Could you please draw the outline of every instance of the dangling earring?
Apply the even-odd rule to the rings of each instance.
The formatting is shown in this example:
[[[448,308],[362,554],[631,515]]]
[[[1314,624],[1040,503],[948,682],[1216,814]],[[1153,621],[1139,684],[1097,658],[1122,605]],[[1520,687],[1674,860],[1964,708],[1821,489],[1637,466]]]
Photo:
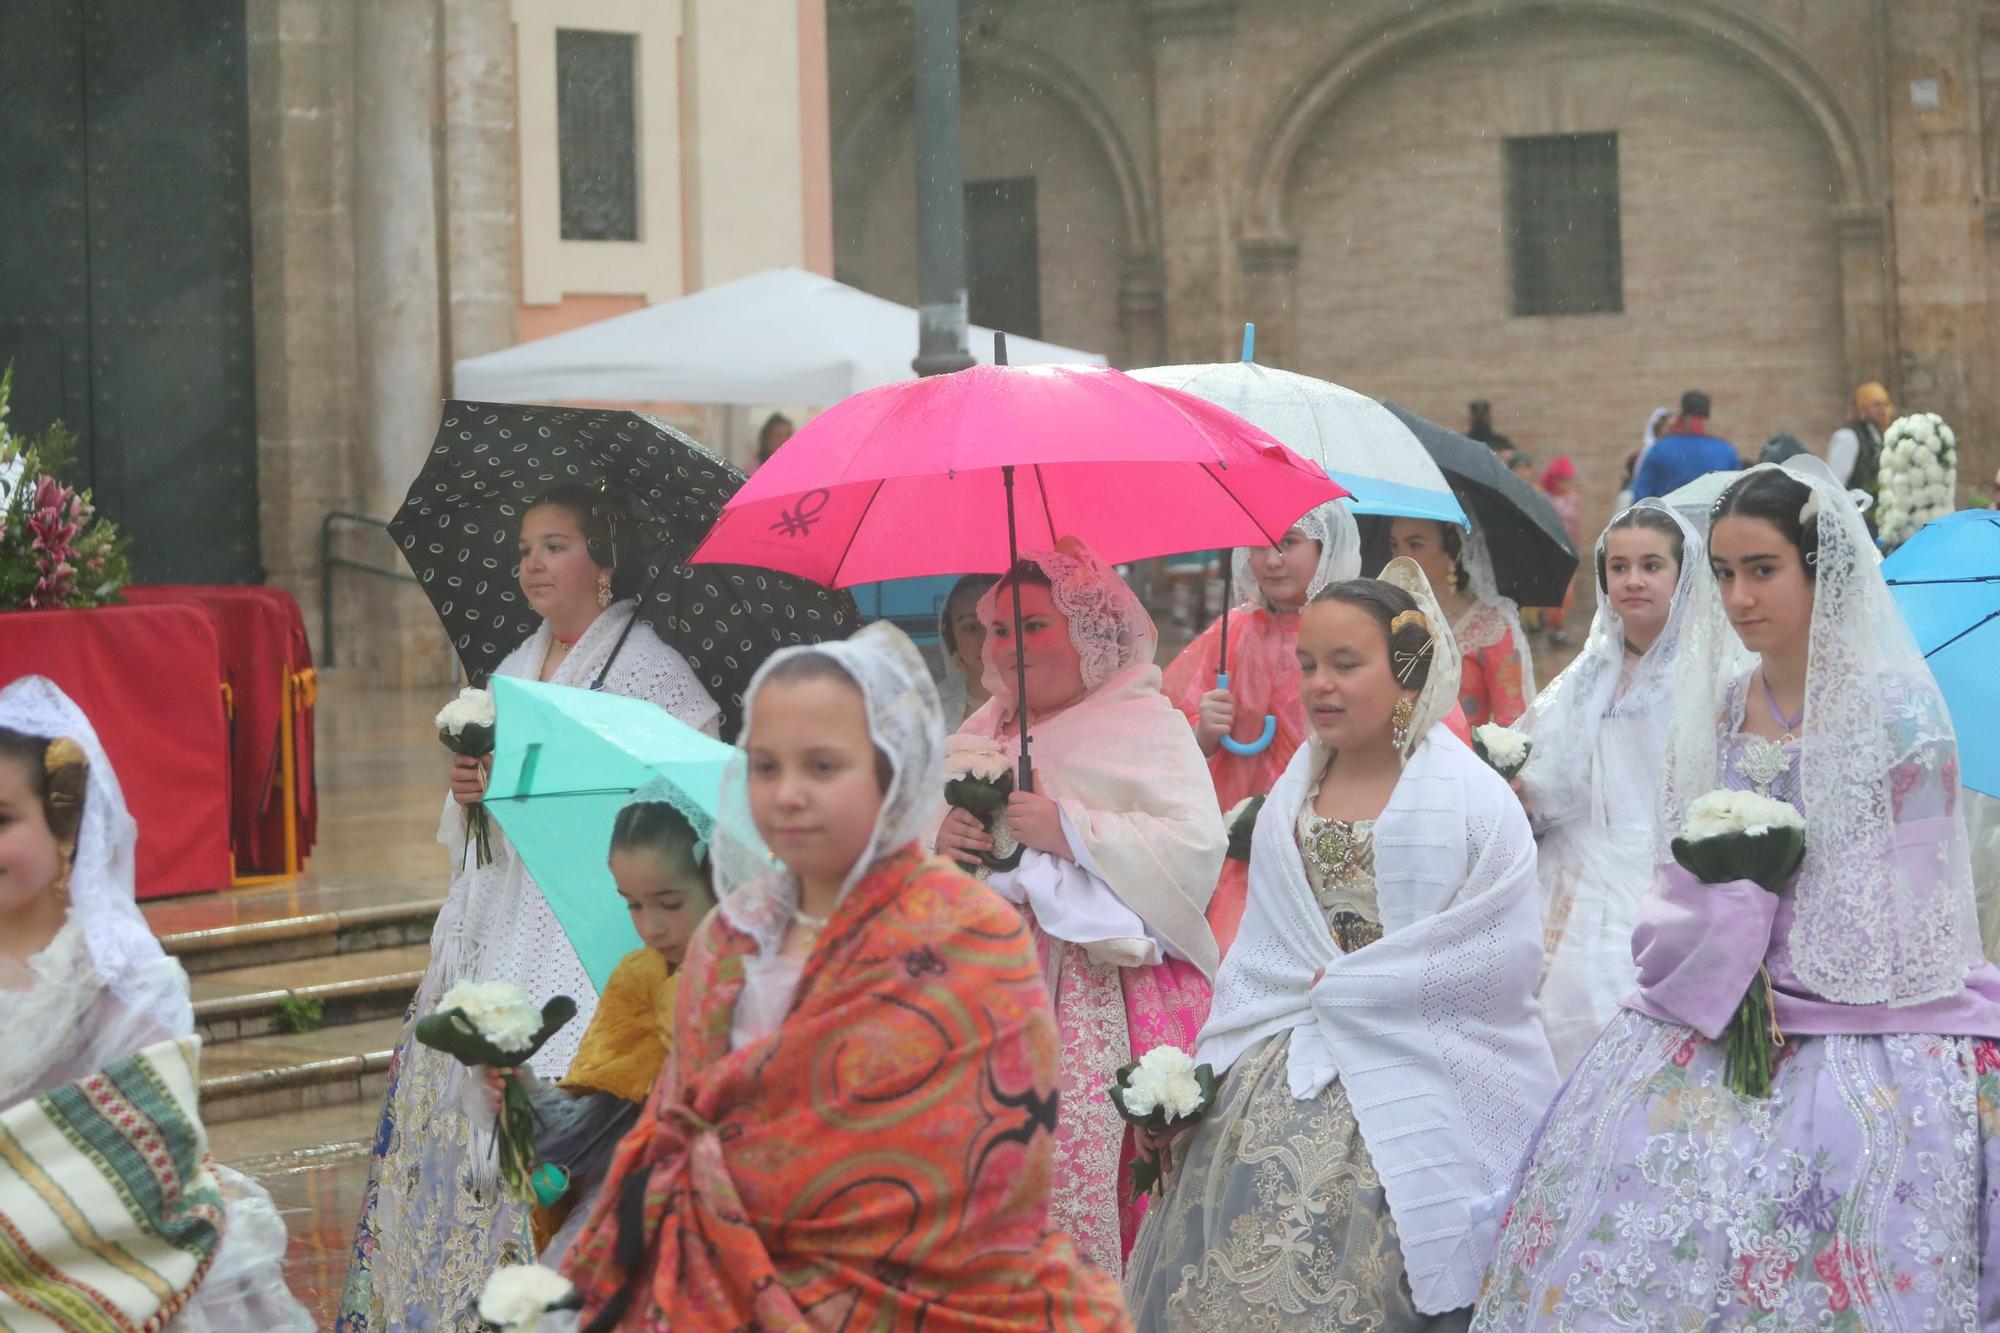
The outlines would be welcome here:
[[[1392,740],[1396,749],[1401,752],[1407,745],[1414,712],[1414,702],[1408,698],[1399,698],[1392,709]]]
[[[74,850],[63,845],[59,850],[59,871],[51,887],[61,903],[67,910],[70,894],[70,881],[73,869]]]
[[[601,571],[597,577],[596,592],[596,600],[600,609],[608,608],[613,600],[612,585],[612,574],[608,571]]]

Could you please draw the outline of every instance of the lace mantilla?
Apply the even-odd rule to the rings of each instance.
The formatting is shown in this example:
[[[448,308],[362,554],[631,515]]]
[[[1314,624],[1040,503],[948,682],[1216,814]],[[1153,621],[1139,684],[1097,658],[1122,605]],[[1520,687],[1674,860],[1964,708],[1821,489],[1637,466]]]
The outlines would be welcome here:
[[[145,1010],[163,1035],[181,1035],[193,1030],[193,1017],[184,989],[177,995],[154,980],[165,953],[136,905],[135,866],[137,828],[127,809],[116,775],[89,719],[50,679],[26,675],[0,690],[0,726],[32,737],[72,739],[85,751],[89,765],[84,810],[71,870],[69,921],[79,923],[96,973],[129,1006]]]
[[[1803,454],[1778,466],[1810,490],[1801,518],[1816,525],[1817,547],[1799,768],[1807,851],[1794,891],[1797,913],[1790,937],[1791,960],[1799,979],[1819,995],[1841,1003],[1909,1005],[1956,994],[1980,954],[1964,827],[1958,818],[1933,819],[1907,830],[1895,787],[1910,774],[1950,775],[1946,788],[1956,790],[1956,740],[1939,691],[1879,571],[1879,562],[1856,505],[1819,459]],[[1682,827],[1688,803],[1720,782],[1736,669],[1716,670],[1728,657],[1693,639],[1681,651],[1706,667],[1706,676],[1676,683],[1674,732],[1664,786],[1663,839]]]
[[[1329,584],[1359,577],[1361,566],[1360,529],[1343,501],[1332,501],[1310,510],[1291,525],[1320,546],[1320,557],[1305,594],[1308,602]],[[1253,562],[1266,548],[1236,548],[1231,554],[1233,582],[1243,605],[1276,611],[1262,595],[1253,572]]]
[[[861,691],[873,744],[889,761],[893,777],[869,844],[849,872],[840,892],[843,897],[882,856],[916,840],[930,825],[943,805],[945,733],[937,690],[922,657],[906,635],[885,622],[877,622],[847,640],[782,649],[764,663],[746,695],[743,732],[723,779],[713,856],[715,887],[727,920],[757,940],[761,954],[777,949],[798,899],[798,883],[772,856],[756,829],[749,807],[747,742],[759,690],[774,668],[798,654],[812,653],[832,659]]]
[[[1078,653],[1085,690],[1093,691],[1135,664],[1152,664],[1157,651],[1158,633],[1149,615],[1121,578],[1092,551],[1074,538],[1063,538],[1054,551],[1026,552],[1021,559],[1039,568],[1050,580],[1052,602],[1067,622],[1069,636]],[[984,678],[991,695],[1011,702],[1017,688],[1013,677],[989,662]],[[991,624],[1001,613],[998,586],[983,595],[978,606],[981,618]]]

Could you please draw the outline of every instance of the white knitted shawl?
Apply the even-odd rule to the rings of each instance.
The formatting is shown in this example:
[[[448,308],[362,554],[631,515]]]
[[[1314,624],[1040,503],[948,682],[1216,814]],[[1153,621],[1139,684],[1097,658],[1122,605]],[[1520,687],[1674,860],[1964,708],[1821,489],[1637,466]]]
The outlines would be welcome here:
[[[1472,1304],[1492,1253],[1505,1196],[1558,1081],[1534,992],[1543,951],[1533,839],[1520,805],[1503,781],[1442,725],[1437,725],[1410,760],[1374,830],[1375,871],[1384,938],[1349,955],[1339,952],[1308,880],[1294,834],[1295,821],[1327,754],[1315,740],[1300,748],[1263,807],[1254,833],[1248,902],[1241,929],[1217,977],[1213,1011],[1199,1041],[1197,1059],[1222,1072],[1260,1040],[1289,1030],[1289,1090],[1302,1101],[1317,1096],[1337,1077],[1348,1095],[1396,1224],[1417,1309],[1434,1315]]]

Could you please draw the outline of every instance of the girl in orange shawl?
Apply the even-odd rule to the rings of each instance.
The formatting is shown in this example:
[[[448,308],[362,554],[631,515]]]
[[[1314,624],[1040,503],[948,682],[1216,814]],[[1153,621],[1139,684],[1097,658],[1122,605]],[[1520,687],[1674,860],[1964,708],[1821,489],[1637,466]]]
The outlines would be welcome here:
[[[606,1187],[563,1267],[584,1298],[583,1327],[596,1330],[748,1328],[1115,1329],[1128,1326],[1117,1287],[1046,1227],[1059,1059],[1055,1026],[1026,927],[1017,912],[956,868],[923,859],[914,841],[941,802],[944,737],[937,695],[919,655],[899,631],[877,624],[848,641],[776,653],[753,680],[738,759],[726,780],[713,857],[723,901],[695,936],[682,971],[674,1044],[640,1123],[619,1147]]]
[[[1224,621],[1220,617],[1176,657],[1165,673],[1163,688],[1169,700],[1188,718],[1210,769],[1220,808],[1227,813],[1247,799],[1268,793],[1308,734],[1295,654],[1301,610],[1323,586],[1360,576],[1360,535],[1351,513],[1336,500],[1303,515],[1276,547],[1243,548],[1233,552],[1233,582],[1245,600],[1228,615],[1228,687],[1219,686]],[[1227,859],[1206,915],[1220,950],[1226,954],[1245,909],[1248,863]],[[1223,736],[1251,742],[1259,735],[1266,715],[1277,720],[1272,742],[1258,754],[1237,754],[1222,744]]]

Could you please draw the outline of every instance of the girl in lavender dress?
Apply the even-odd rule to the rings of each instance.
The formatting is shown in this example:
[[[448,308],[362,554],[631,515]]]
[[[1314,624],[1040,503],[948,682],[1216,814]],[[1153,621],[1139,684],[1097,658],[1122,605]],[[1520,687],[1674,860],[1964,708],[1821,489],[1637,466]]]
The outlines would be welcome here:
[[[1724,609],[1757,665],[1729,679],[1679,684],[1663,790],[1662,837],[1681,827],[1688,804],[1708,788],[1750,789],[1792,803],[1805,818],[1806,859],[1778,896],[1746,881],[1704,886],[1664,854],[1633,940],[1640,987],[1578,1067],[1543,1126],[1511,1205],[1473,1329],[1975,1329],[2000,1321],[2000,972],[1981,960],[1958,796],[1956,741],[1936,686],[1890,599],[1860,516],[1820,461],[1806,456],[1748,471],[1716,504],[1708,551]],[[1769,1098],[1739,1096],[1725,1083],[1722,1029],[1765,969],[1782,1040]]]

